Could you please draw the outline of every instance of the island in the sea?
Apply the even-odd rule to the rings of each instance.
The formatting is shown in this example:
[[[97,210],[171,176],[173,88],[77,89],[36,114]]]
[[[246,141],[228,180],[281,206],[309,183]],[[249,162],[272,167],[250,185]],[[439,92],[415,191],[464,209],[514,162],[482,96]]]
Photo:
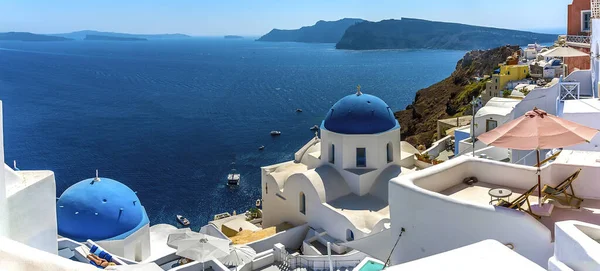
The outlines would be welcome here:
[[[554,42],[558,36],[551,34],[541,34],[532,32],[477,26],[454,23],[439,22],[408,18],[403,18],[399,20],[386,20],[378,22],[362,22],[348,27],[343,36],[336,45],[337,49],[363,50],[386,49],[442,49],[463,50],[488,49],[508,44],[523,45],[533,42],[543,43]]]
[[[147,41],[147,39],[146,38],[132,37],[122,37],[114,36],[94,35],[85,35],[87,36],[83,39],[85,40],[92,41]]]
[[[241,39],[245,38],[243,36],[235,35],[225,35],[224,38],[227,39]]]
[[[73,40],[69,38],[53,36],[49,35],[35,34],[27,32],[7,32],[3,33],[0,33],[0,40],[24,41],[66,41]]]
[[[125,33],[109,32],[105,32],[90,30],[84,30],[78,31],[68,33],[52,34],[50,35],[61,37],[78,40],[83,40],[89,35],[103,36],[114,37],[123,37],[138,38],[150,40],[161,39],[183,39],[190,38],[190,36],[183,34],[176,33],[174,34],[133,34]]]
[[[365,21],[361,19],[345,18],[337,21],[318,21],[314,26],[306,26],[299,29],[289,30],[274,29],[265,35],[259,38],[257,41],[283,42],[294,42],[317,43],[337,43],[341,38],[349,27],[353,25]]]

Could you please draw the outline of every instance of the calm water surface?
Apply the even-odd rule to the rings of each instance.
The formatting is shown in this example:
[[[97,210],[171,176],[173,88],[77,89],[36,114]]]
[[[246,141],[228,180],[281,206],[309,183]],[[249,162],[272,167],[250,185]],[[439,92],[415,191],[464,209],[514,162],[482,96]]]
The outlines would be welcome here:
[[[293,153],[313,136],[310,127],[321,122],[329,108],[341,97],[355,92],[356,85],[361,84],[363,92],[379,96],[395,110],[403,109],[412,102],[415,92],[448,76],[464,53],[460,51],[430,51],[426,50],[357,52],[335,50],[333,44],[267,43],[248,40],[194,39],[185,40],[134,42],[0,42],[0,98],[3,102],[6,162],[11,165],[15,159],[21,169],[49,169],[56,173],[57,197],[73,183],[94,176],[94,170],[99,169],[100,175],[121,181],[137,192],[150,217],[151,224],[162,223],[176,224],[175,214],[184,214],[198,227],[204,224],[216,213],[247,210],[260,196],[260,167],[293,159]],[[239,188],[227,188],[225,178],[233,161],[243,177]],[[282,136],[273,139],[268,133],[272,130],[282,130]],[[295,113],[296,108],[303,108],[303,113]],[[257,150],[262,144],[266,147],[263,152]]]

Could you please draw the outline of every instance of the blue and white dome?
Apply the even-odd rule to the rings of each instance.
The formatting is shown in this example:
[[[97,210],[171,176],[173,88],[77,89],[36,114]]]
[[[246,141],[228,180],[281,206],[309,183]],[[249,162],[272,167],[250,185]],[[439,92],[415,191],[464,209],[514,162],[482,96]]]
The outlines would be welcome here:
[[[335,133],[346,134],[375,134],[387,131],[399,126],[390,107],[384,101],[373,95],[358,93],[349,95],[336,102],[327,114],[323,124],[324,128]]]
[[[140,228],[149,223],[147,215],[136,194],[124,184],[108,178],[94,178],[81,181],[73,185],[64,191],[57,202],[57,218],[59,235],[78,241],[93,240],[121,240],[135,232]]]

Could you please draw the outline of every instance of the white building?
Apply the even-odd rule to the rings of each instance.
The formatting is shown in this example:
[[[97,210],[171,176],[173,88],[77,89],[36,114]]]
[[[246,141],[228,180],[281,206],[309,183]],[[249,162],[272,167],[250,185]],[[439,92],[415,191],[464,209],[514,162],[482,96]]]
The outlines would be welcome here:
[[[57,244],[56,240],[57,232],[55,201],[56,192],[54,175],[53,171],[41,170],[29,170],[15,171],[8,166],[4,164],[4,153],[2,119],[2,104],[0,100],[0,223],[0,236],[4,236],[21,243],[53,254],[57,254]]]
[[[536,43],[534,44],[528,44],[527,48],[525,49],[524,50],[524,57],[528,60],[532,60],[537,58],[538,54],[543,48],[543,47]]]
[[[314,229],[323,229],[332,241],[338,243],[355,240],[386,229],[389,224],[388,191],[389,180],[411,170],[402,166],[414,167],[414,154],[402,154],[400,146],[400,127],[394,116],[393,112],[385,102],[374,96],[359,92],[340,99],[331,109],[321,125],[321,138],[315,137],[297,152],[294,161],[263,167],[262,172],[263,226],[264,228],[286,222],[296,225],[307,223]]]
[[[555,186],[562,182],[570,175],[581,169],[577,178],[573,181],[572,186],[577,196],[584,199],[579,209],[563,205],[555,201],[545,202],[553,207],[549,213],[537,213],[540,217],[535,217],[524,211],[530,209],[528,204],[520,205],[524,210],[504,208],[490,204],[489,189],[494,188],[505,188],[513,192],[507,200],[514,200],[537,184],[537,168],[500,162],[490,160],[463,156],[415,173],[394,178],[390,186],[390,208],[392,223],[392,236],[399,236],[403,227],[405,230],[392,257],[394,265],[403,263],[451,250],[488,239],[494,239],[512,248],[516,252],[545,268],[553,254],[562,262],[569,262],[586,256],[580,252],[564,253],[562,251],[572,250],[573,243],[588,242],[581,238],[573,241],[559,243],[558,232],[555,228],[558,222],[574,220],[600,225],[600,215],[596,212],[600,206],[600,187],[597,182],[597,178],[600,174],[600,152],[564,151],[555,161],[542,167],[540,172],[542,183]],[[476,177],[480,182],[470,185],[463,183],[464,178]],[[539,202],[535,188],[528,199],[531,204]],[[596,238],[598,230],[584,230],[591,237]],[[553,245],[553,234],[557,239]],[[574,269],[578,270],[595,270],[593,269]]]

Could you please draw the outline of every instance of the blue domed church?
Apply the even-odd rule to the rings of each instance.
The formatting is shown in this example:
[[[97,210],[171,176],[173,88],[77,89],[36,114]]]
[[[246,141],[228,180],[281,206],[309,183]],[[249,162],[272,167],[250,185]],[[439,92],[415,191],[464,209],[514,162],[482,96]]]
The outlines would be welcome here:
[[[275,226],[285,222],[295,226],[307,223],[312,228],[321,230],[319,240],[327,240],[339,244],[368,236],[380,232],[389,226],[388,184],[390,180],[414,168],[414,155],[401,152],[400,126],[394,116],[393,110],[381,99],[375,96],[362,93],[359,88],[356,93],[341,98],[326,112],[320,127],[320,136],[317,135],[295,152],[293,161],[262,167],[263,228]],[[335,245],[331,248],[338,253],[345,253],[349,248]]]
[[[150,255],[149,219],[144,208],[135,192],[125,185],[113,179],[96,177],[78,182],[64,191],[57,202],[57,212],[58,234],[63,237],[79,241],[93,240],[101,246],[115,254],[136,261],[142,260]]]

